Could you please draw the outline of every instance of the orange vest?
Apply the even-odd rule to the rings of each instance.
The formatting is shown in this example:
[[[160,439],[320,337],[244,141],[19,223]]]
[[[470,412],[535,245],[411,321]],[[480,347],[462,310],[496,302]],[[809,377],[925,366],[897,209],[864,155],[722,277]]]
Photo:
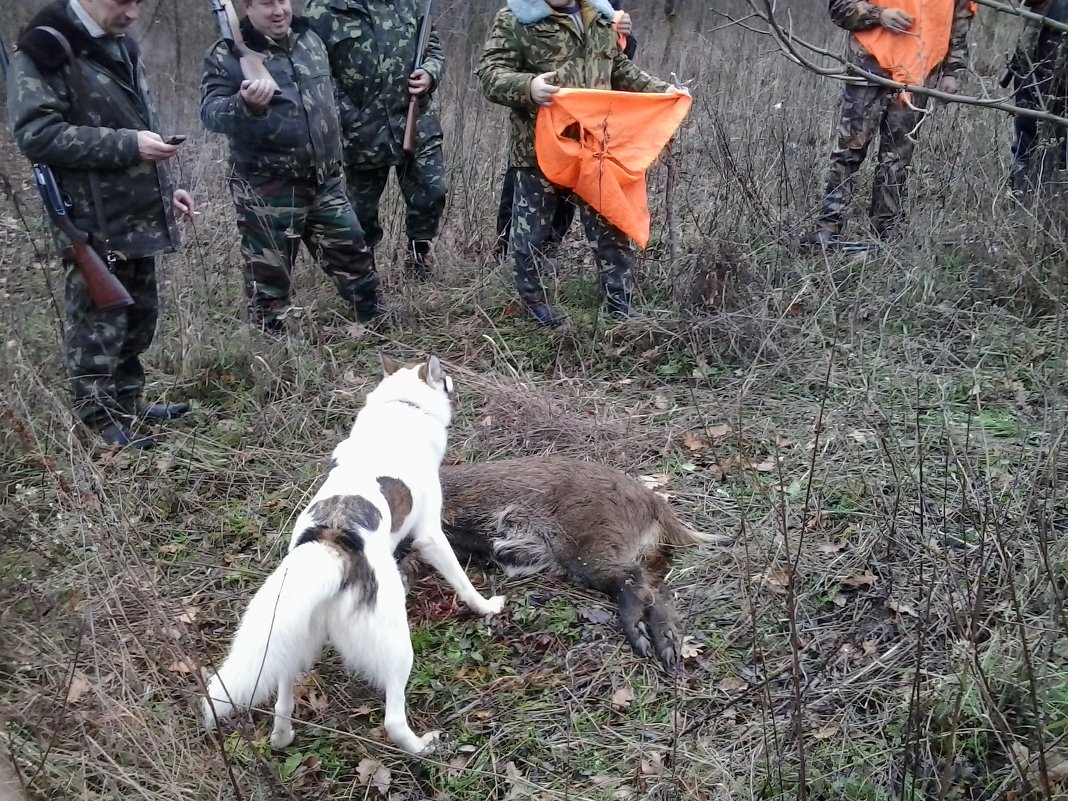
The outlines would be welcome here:
[[[539,108],[535,130],[535,148],[539,167],[549,181],[569,189],[642,247],[647,246],[650,230],[650,218],[647,202],[645,173],[677,130],[692,105],[691,96],[680,93],[641,93],[601,90],[564,88],[554,95],[553,104]]]
[[[948,53],[956,3],[952,0],[868,0],[880,8],[898,8],[910,15],[914,21],[908,32],[901,34],[879,26],[853,33],[855,38],[876,60],[892,79],[907,84],[922,85]]]

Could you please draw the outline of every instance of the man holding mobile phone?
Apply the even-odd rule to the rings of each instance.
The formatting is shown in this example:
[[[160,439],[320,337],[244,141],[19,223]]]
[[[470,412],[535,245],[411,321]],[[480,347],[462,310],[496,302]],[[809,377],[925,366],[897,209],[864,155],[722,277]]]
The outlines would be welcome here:
[[[195,210],[192,196],[176,186],[168,162],[179,149],[160,137],[155,106],[148,90],[137,43],[125,33],[140,15],[140,0],[56,0],[38,13],[19,36],[18,49],[12,57],[8,88],[9,116],[16,143],[24,155],[33,162],[50,166],[61,188],[72,204],[69,214],[74,227],[91,235],[91,244],[132,297],[132,306],[104,310],[94,307],[83,274],[71,258],[64,258],[66,313],[64,343],[76,415],[108,444],[144,449],[154,446],[155,438],[137,433],[140,422],[167,420],[186,414],[188,403],[143,403],[146,376],[140,357],[153,340],[158,315],[155,256],[175,250],[180,240],[175,216],[188,217]],[[56,230],[56,246],[66,254],[69,245]]]

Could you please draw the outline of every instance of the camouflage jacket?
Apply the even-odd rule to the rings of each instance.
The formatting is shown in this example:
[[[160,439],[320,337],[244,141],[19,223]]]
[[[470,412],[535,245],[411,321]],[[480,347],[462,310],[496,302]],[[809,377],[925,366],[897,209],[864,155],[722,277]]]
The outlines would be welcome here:
[[[1022,77],[1030,74],[1036,65],[1051,59],[1054,54],[1054,50],[1065,38],[1062,32],[1046,27],[1036,20],[1025,19],[1010,65],[1011,71]],[[1057,22],[1068,23],[1068,0],[1025,0],[1026,10],[1039,14]]]
[[[974,15],[969,0],[951,0],[954,4],[954,15],[947,55],[939,69],[935,70],[934,75],[957,75],[965,65],[967,56],[967,36]],[[839,27],[851,32],[869,29],[879,25],[881,7],[865,0],[828,0],[828,8],[832,22]],[[856,37],[850,36],[847,57],[850,62],[870,72],[885,76],[886,72],[858,41]]]
[[[142,161],[137,144],[138,130],[159,130],[155,107],[148,90],[136,43],[128,36],[109,43],[93,39],[70,12],[66,0],[58,0],[43,9],[20,34],[9,72],[8,104],[11,127],[19,149],[31,161],[51,165],[58,182],[72,202],[71,219],[76,227],[99,238],[100,233],[89,180],[91,170],[99,175],[111,249],[123,258],[142,258],[174,250],[180,240],[172,208],[173,183],[167,162],[154,163]],[[84,104],[88,119],[78,119],[72,99],[70,64],[54,39],[38,27],[47,25],[61,32],[70,42],[87,94]],[[68,247],[64,237],[53,231],[58,248]],[[124,57],[119,61],[105,45],[113,44]]]
[[[346,163],[355,168],[372,168],[402,163],[402,143],[409,101],[408,81],[415,59],[419,25],[417,0],[308,0],[304,14],[326,45],[329,52],[331,70],[336,86]],[[421,151],[440,145],[443,136],[431,95],[444,77],[445,61],[437,34],[431,32],[422,66],[432,78],[431,93],[421,99],[417,131],[416,149]]]
[[[340,128],[326,47],[304,18],[294,17],[288,41],[278,43],[255,30],[245,17],[241,23],[241,32],[248,47],[266,55],[265,65],[280,88],[264,112],[256,112],[246,105],[239,92],[243,77],[238,60],[222,40],[216,42],[205,55],[201,92],[201,119],[207,130],[227,135],[234,172],[244,177],[256,175],[280,179],[320,181],[339,172],[342,165]]]
[[[538,107],[530,98],[530,83],[539,74],[555,70],[557,84],[563,87],[624,90],[639,92],[664,92],[670,85],[645,73],[621,52],[613,23],[614,10],[608,0],[581,0],[584,32],[580,32],[568,14],[556,12],[543,0],[508,0],[508,6],[497,13],[476,70],[484,95],[491,101],[511,108],[510,165],[516,167],[534,167],[537,163],[534,147],[534,130]]]

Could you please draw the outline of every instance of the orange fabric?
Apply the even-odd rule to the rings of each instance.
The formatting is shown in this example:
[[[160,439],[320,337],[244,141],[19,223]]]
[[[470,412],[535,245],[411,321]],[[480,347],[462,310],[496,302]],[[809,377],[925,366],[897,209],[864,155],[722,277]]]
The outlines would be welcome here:
[[[879,26],[853,33],[857,40],[896,81],[921,86],[935,68],[944,60],[948,52],[953,23],[955,4],[954,0],[869,0],[872,4],[882,8],[898,8],[910,15],[914,21],[908,32],[903,34]],[[972,10],[975,14],[975,3],[971,2]]]
[[[621,51],[625,51],[627,44],[627,37],[623,34],[618,32],[618,26],[626,12],[621,10],[616,12],[613,18],[613,25],[617,30],[619,46]]]
[[[681,93],[639,93],[603,90],[564,88],[554,95],[553,103],[538,110],[535,131],[535,146],[539,167],[551,182],[570,189],[643,248],[648,244],[650,219],[647,202],[645,173],[681,124],[692,104],[691,97]]]

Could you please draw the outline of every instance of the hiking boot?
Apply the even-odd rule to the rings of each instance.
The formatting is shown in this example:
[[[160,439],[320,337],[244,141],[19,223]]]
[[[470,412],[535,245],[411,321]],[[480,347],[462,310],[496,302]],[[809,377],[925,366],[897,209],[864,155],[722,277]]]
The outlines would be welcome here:
[[[410,240],[408,244],[408,252],[404,267],[406,276],[419,281],[428,281],[432,278],[435,260],[431,250],[431,240]]]
[[[528,300],[524,299],[523,302],[526,309],[533,318],[542,326],[553,328],[557,327],[565,323],[567,319],[565,315],[556,310],[543,299]]]
[[[617,319],[622,320],[632,319],[638,316],[631,302],[630,296],[626,294],[605,292],[605,306],[611,316]]]
[[[157,441],[154,437],[134,434],[129,428],[119,422],[112,422],[102,428],[98,432],[99,436],[109,445],[116,446],[121,449],[130,448],[140,450],[147,450],[155,447]]]
[[[190,403],[184,402],[149,404],[140,401],[136,407],[136,415],[141,419],[153,421],[165,421],[181,418],[190,411]]]
[[[365,297],[350,302],[356,319],[360,323],[369,323],[383,316],[387,313],[387,308],[376,290]]]

